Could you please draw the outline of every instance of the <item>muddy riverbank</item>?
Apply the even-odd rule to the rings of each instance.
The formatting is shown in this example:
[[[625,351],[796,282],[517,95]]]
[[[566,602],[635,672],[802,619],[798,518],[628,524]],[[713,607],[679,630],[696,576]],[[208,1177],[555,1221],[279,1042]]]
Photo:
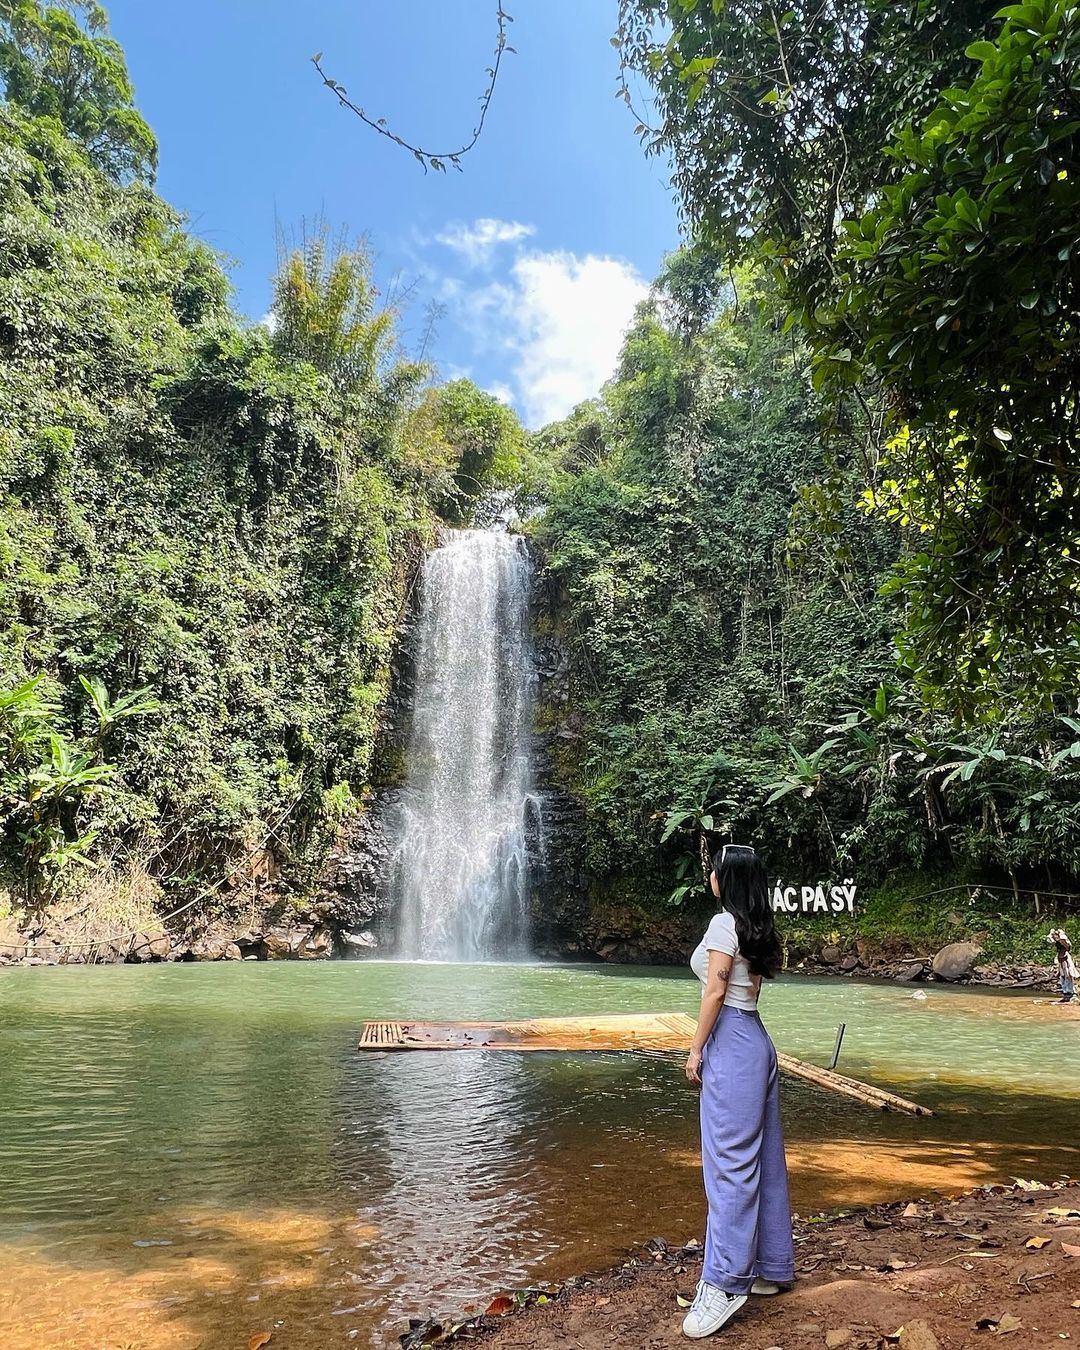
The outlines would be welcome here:
[[[1008,1336],[1011,1350],[1031,1350],[1080,1339],[1080,1184],[1060,1179],[1049,1185],[1022,1180],[1018,1185],[981,1187],[953,1200],[907,1201],[827,1218],[813,1217],[796,1221],[797,1281],[792,1291],[771,1298],[752,1298],[721,1337],[725,1350],[890,1350],[952,1350]],[[405,1347],[479,1339],[492,1350],[557,1350],[602,1350],[615,1342],[629,1350],[659,1350],[684,1344],[679,1325],[700,1273],[700,1243],[671,1246],[657,1238],[604,1274],[494,1300],[491,1313],[460,1324],[418,1320],[401,1339]]]

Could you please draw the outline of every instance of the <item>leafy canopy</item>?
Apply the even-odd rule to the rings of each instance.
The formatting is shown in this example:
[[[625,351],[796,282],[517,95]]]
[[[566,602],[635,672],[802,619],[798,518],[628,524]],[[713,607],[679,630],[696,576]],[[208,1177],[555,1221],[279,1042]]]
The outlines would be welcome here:
[[[1080,661],[1080,463],[1076,457],[1080,390],[1080,278],[1080,6],[1056,0],[1008,6],[999,40],[976,42],[967,52],[981,67],[971,84],[950,89],[921,127],[905,129],[888,152],[900,175],[860,219],[850,222],[838,251],[836,300],[804,316],[817,352],[819,381],[841,400],[855,383],[877,383],[888,391],[890,437],[882,456],[881,479],[866,495],[870,506],[910,525],[918,536],[893,583],[913,596],[903,647],[926,695],[940,689],[960,711],[974,711],[1002,688],[1027,689],[1041,700],[1074,688]]]
[[[133,104],[134,96],[121,46],[107,34],[107,13],[95,0],[49,5],[37,0],[0,0],[0,76],[6,99],[34,117],[56,118],[65,134],[83,146],[96,166],[115,181],[153,181],[157,165],[157,141]]]
[[[859,487],[869,508],[906,528],[907,546],[891,585],[908,600],[899,646],[926,699],[965,719],[999,716],[1001,699],[1026,698],[1045,706],[1073,687],[1080,648],[1076,562],[1080,539],[1076,459],[1079,338],[1075,242],[1080,114],[1079,8],[1073,0],[1034,0],[1001,8],[969,0],[837,0],[775,7],[761,0],[623,0],[620,38],[626,63],[652,81],[661,117],[658,129],[641,128],[649,149],[670,156],[684,213],[703,238],[728,257],[764,260],[815,354],[817,380],[839,435],[833,457],[846,463],[854,430],[865,439]],[[853,475],[832,477],[845,490]]]

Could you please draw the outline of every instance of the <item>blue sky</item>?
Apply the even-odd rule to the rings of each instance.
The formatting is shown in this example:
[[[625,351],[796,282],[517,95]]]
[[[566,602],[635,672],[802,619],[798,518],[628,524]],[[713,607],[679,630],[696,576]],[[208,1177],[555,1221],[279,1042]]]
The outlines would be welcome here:
[[[366,128],[324,90],[308,58],[321,50],[325,67],[372,116],[384,116],[402,135],[425,144],[460,144],[474,124],[495,39],[494,0],[306,0],[113,0],[108,5],[114,33],[126,50],[139,106],[161,140],[160,193],[189,215],[194,231],[233,260],[237,308],[255,320],[267,313],[277,222],[287,231],[318,215],[369,240],[381,286],[405,294],[401,323],[405,348],[419,348],[429,300],[445,305],[432,352],[443,378],[465,374],[514,403],[531,426],[562,415],[609,376],[631,308],[678,240],[676,216],[662,163],[646,159],[633,135],[634,119],[616,98],[617,54],[608,42],[616,23],[616,0],[509,0],[511,56],[506,58],[483,138],[463,161],[464,173],[425,174],[410,156]]]

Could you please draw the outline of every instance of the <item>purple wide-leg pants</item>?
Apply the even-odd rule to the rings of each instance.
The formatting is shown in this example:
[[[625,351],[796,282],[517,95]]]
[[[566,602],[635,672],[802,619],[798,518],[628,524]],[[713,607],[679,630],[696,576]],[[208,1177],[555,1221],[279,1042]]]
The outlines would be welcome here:
[[[794,1281],[794,1256],[788,1184],[781,1123],[776,1052],[758,1014],[724,1005],[703,1054],[700,1107],[704,1183],[709,1206],[702,1278],[731,1294],[747,1294],[755,1278],[785,1283]]]

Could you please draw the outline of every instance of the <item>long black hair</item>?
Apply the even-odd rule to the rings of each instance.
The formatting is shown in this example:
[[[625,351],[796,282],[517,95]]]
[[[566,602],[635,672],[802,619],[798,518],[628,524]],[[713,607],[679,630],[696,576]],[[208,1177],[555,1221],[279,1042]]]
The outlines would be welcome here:
[[[715,854],[712,860],[712,868],[717,877],[721,907],[733,916],[741,954],[747,961],[752,974],[772,979],[782,966],[782,950],[769,898],[767,877],[763,864],[753,848],[747,845],[726,845]]]

